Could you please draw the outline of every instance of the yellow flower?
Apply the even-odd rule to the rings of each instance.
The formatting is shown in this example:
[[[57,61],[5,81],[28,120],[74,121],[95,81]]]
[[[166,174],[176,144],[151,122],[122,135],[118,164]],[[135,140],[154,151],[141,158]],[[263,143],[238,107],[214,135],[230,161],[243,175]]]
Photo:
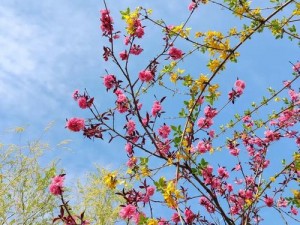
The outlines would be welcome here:
[[[149,171],[148,167],[144,166],[141,168],[141,172],[142,176],[147,177],[145,176],[150,176],[151,174],[150,169]]]
[[[201,74],[199,78],[198,79],[197,81],[196,79],[196,83],[200,88],[202,90],[203,90],[207,83],[209,79],[206,75]]]
[[[212,94],[213,94],[218,90],[219,86],[218,84],[213,84],[215,85],[210,85],[208,89],[208,91]]]
[[[196,32],[195,34],[195,38],[198,38],[204,35],[202,32]]]
[[[230,36],[235,35],[237,34],[237,31],[235,27],[233,29],[232,27],[229,31],[229,35],[232,35]]]
[[[177,206],[177,200],[184,197],[181,194],[180,190],[176,189],[174,181],[169,181],[166,188],[165,189],[163,193],[163,196],[166,203],[169,207],[174,208]]]
[[[115,189],[118,183],[118,181],[116,177],[116,172],[111,172],[104,176],[103,181],[104,179],[104,184],[111,189]]]
[[[300,191],[298,190],[292,190],[293,195],[294,193],[294,198],[297,202],[298,203],[300,204]]]
[[[269,178],[271,182],[273,182],[277,179],[275,177],[271,177]]]
[[[210,70],[210,71],[214,73],[220,65],[221,63],[218,59],[214,59],[212,60],[207,64],[209,65],[207,65]]]
[[[178,74],[176,73],[172,73],[170,76],[170,78],[171,82],[176,83],[178,79]]]
[[[150,218],[152,219],[148,219],[147,224],[148,225],[158,225],[158,221],[156,219]]]

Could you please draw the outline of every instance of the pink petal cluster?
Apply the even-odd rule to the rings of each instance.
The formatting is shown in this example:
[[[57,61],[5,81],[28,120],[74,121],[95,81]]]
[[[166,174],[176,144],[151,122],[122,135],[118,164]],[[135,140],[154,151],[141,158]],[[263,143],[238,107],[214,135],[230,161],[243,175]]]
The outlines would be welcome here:
[[[163,138],[165,139],[168,138],[169,135],[171,131],[170,127],[168,125],[164,125],[160,127],[158,131],[159,135]]]
[[[269,207],[272,207],[274,203],[274,202],[273,198],[266,196],[264,199],[265,204]]]
[[[188,208],[186,208],[184,213],[185,217],[185,219],[186,223],[191,224],[192,224],[194,220],[196,217],[196,215]]]
[[[71,119],[67,120],[66,127],[70,130],[75,132],[79,132],[79,131],[84,129],[85,125],[85,123],[84,119],[80,118],[69,118]]]
[[[51,183],[49,187],[50,192],[54,195],[61,195],[63,191],[63,185],[64,179],[64,175],[59,175],[54,177],[53,176]]]
[[[216,109],[211,107],[212,106],[207,106],[206,108],[205,106],[204,113],[205,117],[200,117],[197,123],[198,127],[203,128],[201,129],[206,129],[212,126],[213,124],[213,119],[217,114],[218,113]]]
[[[103,77],[103,82],[105,86],[107,89],[111,89],[111,88],[115,87],[116,83],[116,78],[115,76],[110,74],[111,75],[107,75]]]
[[[80,97],[80,99],[79,97],[77,101],[80,108],[84,109],[88,108],[87,98],[85,97]]]
[[[174,60],[177,60],[181,58],[183,54],[181,50],[174,47],[171,47],[169,51],[169,53],[170,57]]]
[[[113,20],[111,16],[109,15],[109,11],[105,9],[104,10],[100,10],[101,18],[100,16],[101,26],[101,30],[104,32],[102,33],[106,35],[108,34],[112,34],[113,28]]]
[[[117,96],[117,98],[116,102],[117,106],[117,110],[121,113],[124,113],[128,111],[128,100],[126,96],[123,92],[122,90],[118,89],[114,92]]]
[[[154,117],[158,116],[157,115],[162,109],[161,103],[159,101],[155,101],[152,107],[152,108],[151,112]]]
[[[188,7],[188,10],[191,11],[198,5],[194,2],[191,2]]]
[[[139,73],[139,79],[143,82],[149,82],[153,80],[154,76],[154,74],[149,70],[145,70],[140,72]]]
[[[215,211],[215,208],[213,204],[212,205],[211,201],[209,201],[206,197],[202,196],[199,201],[200,205],[204,206],[206,208],[207,212],[212,213],[216,212]]]
[[[139,46],[141,45],[132,44],[134,45],[130,48],[129,53],[134,55],[138,55],[142,53],[143,49]]]
[[[234,88],[231,92],[230,91],[228,95],[229,99],[230,100],[234,103],[235,98],[240,97],[243,93],[246,86],[244,81],[243,81],[239,79],[237,80],[236,81],[234,85],[235,86],[235,90]]]
[[[236,79],[235,86],[236,89],[239,93],[239,91],[243,92],[243,90],[244,90],[246,86],[244,81],[238,79],[237,81]]]
[[[126,124],[127,133],[130,135],[134,135],[132,134],[134,133],[136,129],[136,125],[134,121],[133,120],[129,120]]]
[[[179,213],[174,213],[171,218],[171,220],[175,223],[179,223],[180,222],[180,218],[178,214]]]
[[[300,62],[297,62],[293,67],[294,72],[296,72],[300,73]]]
[[[121,52],[120,53],[119,55],[122,60],[127,60],[128,58],[128,54],[126,50]]]
[[[129,204],[127,205],[120,210],[119,215],[122,219],[129,219],[133,217],[136,212],[137,208],[133,205]]]
[[[151,186],[150,186],[148,187],[147,187],[146,191],[146,195],[151,196],[153,196],[155,192],[155,187]]]

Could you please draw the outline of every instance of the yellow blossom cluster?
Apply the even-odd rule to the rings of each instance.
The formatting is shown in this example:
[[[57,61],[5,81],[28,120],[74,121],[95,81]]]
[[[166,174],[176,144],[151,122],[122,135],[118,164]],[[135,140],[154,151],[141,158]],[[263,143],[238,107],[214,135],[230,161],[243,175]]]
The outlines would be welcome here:
[[[163,192],[163,196],[166,203],[168,207],[172,208],[176,208],[177,206],[177,200],[184,197],[181,194],[180,190],[176,189],[176,187],[174,181],[169,181],[165,188]]]
[[[170,36],[174,36],[178,35],[183,38],[187,38],[189,37],[191,28],[184,28],[184,25],[183,24],[179,24],[181,25],[174,26],[170,28],[169,29],[169,34]]]
[[[209,61],[208,65],[207,65],[211,72],[213,72],[213,73],[221,66],[220,70],[224,69],[224,65],[222,65],[222,61],[228,58],[229,54],[230,56],[230,60],[235,61],[237,56],[238,58],[239,54],[240,53],[234,52],[233,54],[230,46],[230,42],[229,38],[224,36],[221,32],[217,31],[209,31],[205,33],[205,35],[204,42],[207,47],[210,56],[214,57],[218,56],[218,58],[214,58]],[[230,32],[234,34],[236,34],[236,30],[231,30]]]
[[[111,189],[115,189],[118,183],[117,176],[116,177],[116,172],[114,171],[115,172],[108,173],[108,174],[104,176],[103,180],[105,185]]]
[[[140,9],[141,8],[137,8],[132,12],[129,11],[129,10],[125,12],[122,12],[122,18],[126,23],[127,25],[126,30],[129,35],[133,35],[135,32],[136,27],[135,24],[137,20],[139,17],[140,11],[139,13]]]

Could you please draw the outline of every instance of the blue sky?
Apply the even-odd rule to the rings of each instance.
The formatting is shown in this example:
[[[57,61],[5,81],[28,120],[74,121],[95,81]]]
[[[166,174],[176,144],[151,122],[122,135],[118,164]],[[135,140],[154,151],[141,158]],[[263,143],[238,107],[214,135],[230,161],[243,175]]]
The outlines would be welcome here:
[[[26,126],[29,132],[22,138],[21,142],[38,137],[50,121],[55,121],[55,125],[47,133],[44,139],[54,146],[62,140],[71,139],[68,151],[56,148],[43,163],[55,158],[61,158],[61,165],[71,177],[87,172],[93,168],[93,163],[98,163],[106,167],[116,168],[125,162],[126,157],[119,153],[123,151],[123,144],[119,143],[109,144],[104,141],[91,141],[78,134],[67,131],[64,127],[66,118],[75,116],[84,117],[90,115],[80,109],[71,97],[74,90],[78,89],[83,91],[85,87],[94,98],[99,107],[107,108],[113,100],[107,96],[100,77],[105,74],[105,69],[114,70],[113,64],[104,64],[102,57],[102,46],[105,41],[101,36],[99,25],[99,11],[103,6],[101,1],[61,0],[46,0],[40,1],[32,0],[22,1],[2,0],[0,6],[0,91],[1,97],[0,119],[0,137],[18,143],[20,139],[11,139],[7,132],[11,128],[18,126]],[[262,93],[267,94],[265,87],[281,87],[281,80],[290,79],[291,69],[290,61],[295,62],[300,59],[299,50],[295,42],[275,40],[267,30],[265,34],[257,34],[245,45],[240,50],[241,56],[238,64],[229,64],[227,70],[219,76],[218,80],[224,84],[224,93],[229,90],[237,77],[246,81],[247,86],[245,95],[239,101],[242,105],[234,106],[224,113],[224,119],[228,120],[234,109],[239,110],[246,107],[253,101],[260,101]],[[117,26],[121,27],[118,12],[129,6],[143,5],[147,8],[153,8],[156,19],[165,18],[168,23],[173,24],[182,23],[188,14],[187,6],[190,1],[169,0],[167,4],[163,1],[155,1],[121,0],[116,5],[114,1],[108,1]],[[236,19],[227,15],[225,10],[219,10],[217,14],[212,6],[205,9],[201,7],[191,21],[191,27],[204,31],[211,29],[223,29],[230,24],[239,25]],[[207,73],[205,57],[199,54],[188,62],[191,72],[202,70]],[[151,38],[159,34],[156,30],[144,43],[145,57],[156,51],[151,44],[161,45],[160,41],[153,43]],[[147,62],[151,58],[144,57]],[[139,70],[133,66],[133,71]],[[294,86],[300,86],[298,81]]]

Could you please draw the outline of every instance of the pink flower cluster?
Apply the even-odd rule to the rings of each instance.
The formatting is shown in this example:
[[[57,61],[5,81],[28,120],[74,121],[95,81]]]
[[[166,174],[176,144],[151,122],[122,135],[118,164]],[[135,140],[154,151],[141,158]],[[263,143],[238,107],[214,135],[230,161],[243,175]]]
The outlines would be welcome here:
[[[215,208],[213,204],[212,205],[211,201],[206,198],[207,197],[202,196],[199,201],[200,205],[204,206],[206,208],[207,212],[212,213],[216,212],[215,211]]]
[[[116,83],[116,78],[115,76],[110,74],[111,75],[107,75],[103,77],[103,82],[106,88],[109,89],[110,89],[116,86],[117,82]]]
[[[130,135],[133,135],[136,129],[135,125],[136,127],[136,125],[134,121],[133,120],[129,120],[126,124],[127,133]]]
[[[300,62],[297,62],[293,67],[294,72],[300,73]]]
[[[145,33],[144,32],[144,28],[141,23],[140,19],[136,19],[134,23],[134,27],[135,27],[133,36],[135,36],[139,38],[142,38]]]
[[[121,113],[127,112],[128,110],[128,100],[126,96],[123,92],[122,90],[118,89],[114,92],[117,96],[117,98],[116,102],[117,106],[117,110]]]
[[[154,78],[154,73],[153,75],[152,71],[148,70],[144,70],[140,72],[139,73],[139,79],[143,82],[149,82],[153,80]]]
[[[80,94],[78,90],[76,90],[74,91],[72,96],[75,101],[77,101],[78,104],[80,108],[85,109],[90,108],[92,106],[94,99],[95,98],[91,98],[87,95],[86,94],[82,95]]]
[[[132,44],[134,45],[130,48],[129,53],[135,55],[140,55],[141,54],[143,50],[140,46],[141,45]]]
[[[134,215],[135,213],[136,215],[137,210],[136,206],[132,205],[133,204],[129,204],[127,205],[120,210],[119,215],[122,219],[131,219]]]
[[[213,124],[213,118],[217,115],[217,111],[216,109],[211,107],[212,106],[207,106],[206,108],[205,106],[204,113],[205,117],[198,118],[200,119],[198,120],[197,125],[200,127],[198,128],[204,129],[202,128],[206,129],[212,126]]]
[[[169,51],[169,53],[170,57],[174,60],[178,60],[178,59],[182,58],[183,53],[182,52],[181,50],[174,47],[171,47]]]
[[[63,191],[63,186],[64,178],[65,180],[64,174],[63,174],[53,177],[51,183],[49,187],[50,192],[54,195],[61,195]]]
[[[234,85],[235,87],[231,92],[230,91],[228,95],[230,102],[231,100],[233,104],[235,100],[235,99],[239,97],[243,94],[245,87],[246,87],[245,82],[239,79],[237,80],[236,81]]]
[[[84,130],[85,126],[85,122],[84,119],[80,118],[69,118],[71,119],[67,120],[66,127],[70,130],[74,132],[78,132],[82,130]]]
[[[169,126],[164,124],[164,125],[159,128],[158,132],[161,137],[165,139],[168,138],[169,134],[170,134],[171,130]]]
[[[112,34],[113,28],[113,20],[111,16],[109,15],[109,11],[105,9],[104,10],[100,10],[101,18],[100,16],[101,25],[101,27],[100,25],[102,31],[104,35]]]
[[[162,108],[161,103],[159,101],[155,101],[152,107],[152,108],[151,112],[154,117],[155,117],[161,112]]]

